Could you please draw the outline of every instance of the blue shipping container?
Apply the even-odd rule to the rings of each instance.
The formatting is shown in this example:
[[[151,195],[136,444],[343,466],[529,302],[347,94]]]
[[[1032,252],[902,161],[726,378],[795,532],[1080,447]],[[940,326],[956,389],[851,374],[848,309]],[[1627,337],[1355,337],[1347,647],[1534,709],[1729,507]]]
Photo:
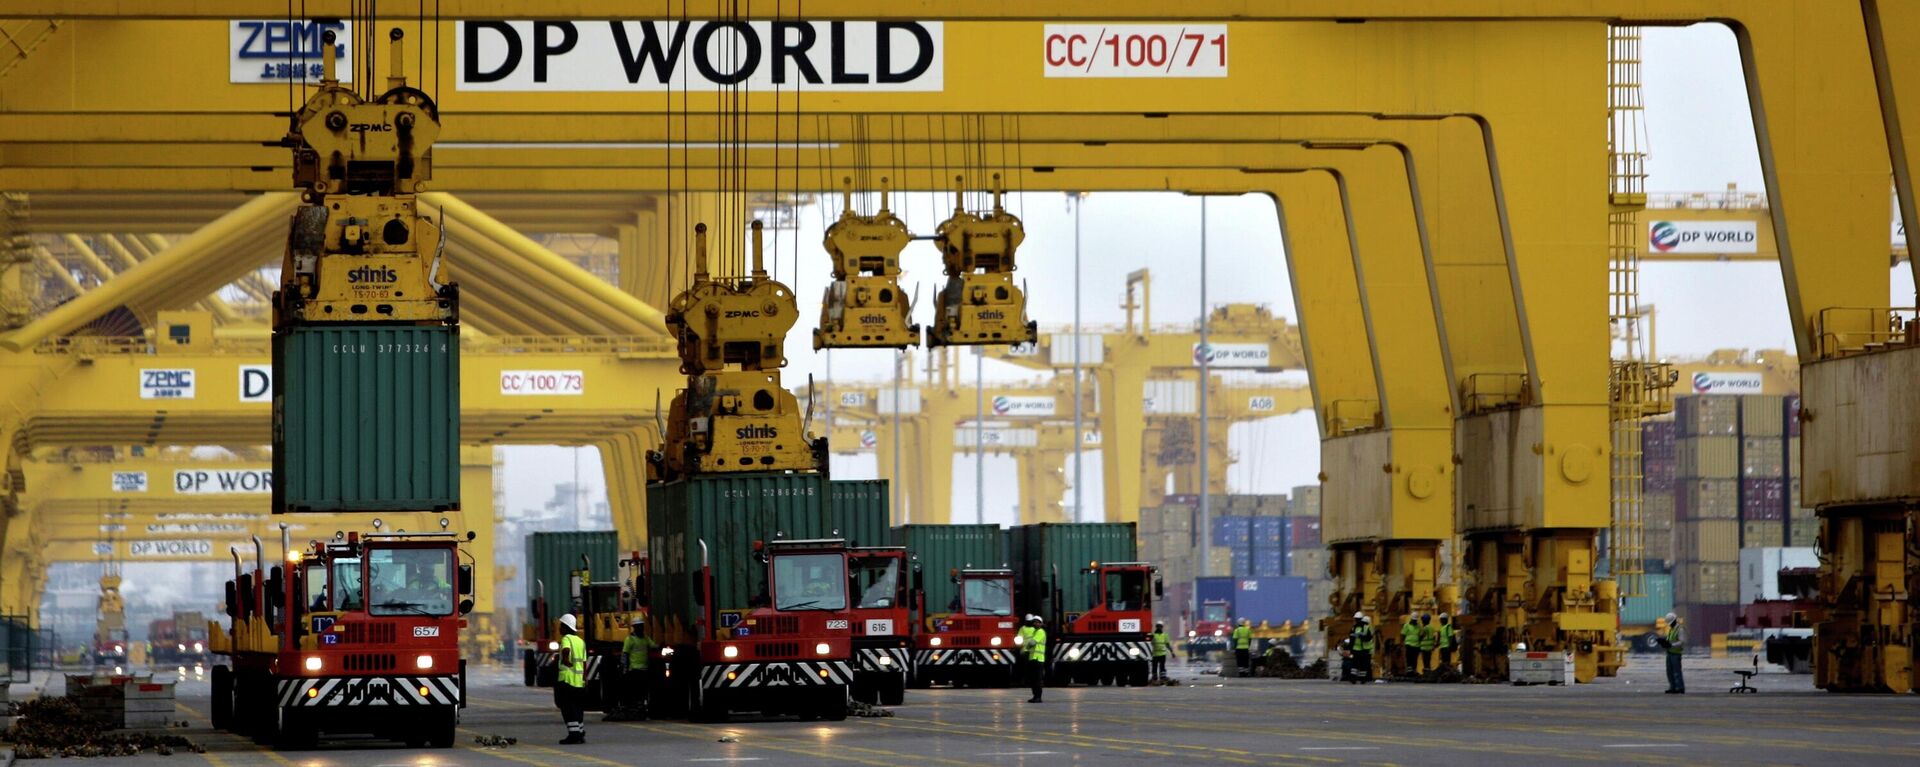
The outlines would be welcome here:
[[[1235,620],[1246,618],[1257,626],[1263,621],[1272,626],[1279,626],[1284,622],[1301,623],[1309,619],[1308,586],[1305,578],[1288,576],[1284,577],[1253,577],[1236,579],[1234,585],[1233,613]]]
[[[1256,517],[1251,520],[1250,531],[1254,549],[1279,549],[1285,547],[1288,519],[1284,517]]]
[[[1252,575],[1256,577],[1276,577],[1285,574],[1287,552],[1277,549],[1256,549],[1252,554]]]
[[[1252,568],[1252,552],[1245,550],[1234,550],[1231,554],[1231,575],[1237,578],[1249,577],[1253,575]]]
[[[1212,545],[1245,548],[1250,541],[1250,517],[1230,516],[1220,516],[1212,519]]]
[[[1235,582],[1233,578],[1225,577],[1202,577],[1196,579],[1194,592],[1196,615],[1200,605],[1210,601],[1228,602],[1232,601]]]

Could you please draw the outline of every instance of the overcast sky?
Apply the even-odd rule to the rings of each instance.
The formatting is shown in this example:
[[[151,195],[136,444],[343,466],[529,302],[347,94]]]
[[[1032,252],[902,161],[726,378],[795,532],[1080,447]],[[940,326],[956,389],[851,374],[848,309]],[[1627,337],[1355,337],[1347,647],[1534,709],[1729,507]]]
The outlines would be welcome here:
[[[1717,191],[1731,183],[1749,191],[1764,189],[1734,38],[1723,26],[1703,26],[1646,30],[1643,46],[1650,192]],[[1098,194],[1087,199],[1081,215],[1081,320],[1089,324],[1119,323],[1125,273],[1140,267],[1153,269],[1154,317],[1159,322],[1192,321],[1200,314],[1199,281],[1200,202],[1172,194]],[[1658,264],[1645,267],[1641,300],[1658,305],[1658,336],[1662,355],[1701,355],[1718,348],[1792,348],[1782,282],[1776,264],[1742,264]],[[1266,303],[1291,321],[1295,315],[1273,206],[1257,197],[1208,201],[1209,301]],[[1044,326],[1073,321],[1074,216],[1064,194],[1025,194],[1008,204],[1026,223],[1019,275],[1029,288],[1029,314]],[[1316,481],[1319,449],[1312,414],[1302,413],[1234,428],[1231,445],[1242,461],[1227,474],[1232,492],[1276,493]],[[824,360],[809,348],[827,263],[819,246],[826,214],[807,209],[796,237],[781,236],[782,263],[791,264],[793,242],[800,243],[801,275],[783,274],[801,298],[802,323],[789,338],[788,386],[803,386],[809,374],[824,378]],[[509,448],[509,508],[536,507],[550,496],[553,477],[572,476],[572,451],[556,448]],[[920,285],[919,322],[930,322],[933,292],[942,279],[937,253],[929,242],[914,243],[905,256],[907,289]],[[987,520],[1011,524],[1017,498],[1011,459],[987,460]],[[835,351],[834,372],[838,379],[879,380],[891,374],[891,351]],[[944,215],[948,204],[914,196],[893,206],[916,232],[928,234]],[[956,456],[954,517],[970,521],[975,504],[973,459]],[[1084,455],[1084,499],[1091,510],[1101,503],[1098,453]],[[836,459],[834,475],[847,478],[874,477],[873,458]],[[1893,305],[1909,305],[1914,292],[1905,268],[1894,270]],[[991,381],[1031,378],[1026,372],[990,362],[986,374]],[[585,450],[581,474],[600,486],[598,456]]]

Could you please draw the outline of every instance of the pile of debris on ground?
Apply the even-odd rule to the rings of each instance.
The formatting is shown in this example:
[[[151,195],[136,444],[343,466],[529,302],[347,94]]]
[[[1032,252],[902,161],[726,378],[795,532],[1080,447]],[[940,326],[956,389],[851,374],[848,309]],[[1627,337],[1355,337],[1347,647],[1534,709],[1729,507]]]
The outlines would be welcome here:
[[[1318,659],[1303,668],[1291,654],[1284,650],[1277,650],[1267,655],[1264,663],[1259,666],[1255,674],[1259,676],[1286,679],[1309,679],[1322,680],[1329,678],[1329,668],[1326,659]]]
[[[132,756],[150,752],[170,756],[177,751],[205,752],[205,748],[186,738],[175,735],[132,732],[111,732],[84,714],[79,706],[66,698],[39,698],[19,704],[16,723],[0,733],[0,740],[13,745],[16,758],[27,759],[66,757]]]
[[[889,709],[859,701],[849,701],[849,715],[858,717],[882,718],[895,716],[894,712]]]

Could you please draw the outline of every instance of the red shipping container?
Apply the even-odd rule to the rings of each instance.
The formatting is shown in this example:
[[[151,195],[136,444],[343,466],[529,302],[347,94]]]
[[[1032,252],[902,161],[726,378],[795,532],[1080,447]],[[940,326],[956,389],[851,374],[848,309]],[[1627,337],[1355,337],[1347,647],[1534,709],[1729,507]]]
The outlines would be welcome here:
[[[1733,631],[1741,606],[1729,604],[1721,605],[1689,604],[1679,606],[1676,611],[1682,619],[1689,647],[1704,648],[1709,646],[1712,634],[1725,634]]]
[[[1319,518],[1301,517],[1292,517],[1290,523],[1290,548],[1316,548],[1321,546],[1321,522]]]
[[[1787,502],[1786,495],[1786,480],[1777,478],[1755,478],[1742,480],[1741,487],[1741,514],[1743,520],[1764,521],[1779,521],[1785,518]]]

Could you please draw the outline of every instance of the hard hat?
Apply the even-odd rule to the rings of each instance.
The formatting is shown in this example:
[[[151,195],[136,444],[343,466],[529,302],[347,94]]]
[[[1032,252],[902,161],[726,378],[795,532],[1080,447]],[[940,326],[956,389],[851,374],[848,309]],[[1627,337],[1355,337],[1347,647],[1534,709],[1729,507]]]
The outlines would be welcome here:
[[[569,613],[562,616],[559,621],[562,626],[571,631],[577,631],[577,620],[573,614]]]
[[[1360,620],[1364,623],[1371,624],[1371,618],[1363,615]]]
[[[644,623],[645,619],[644,615],[637,614],[632,617],[631,625],[640,625]]]
[[[1356,612],[1353,617],[1357,620],[1364,620],[1366,617],[1363,612]]]
[[[1678,620],[1677,616],[1674,612],[1670,612],[1665,615],[1665,620],[1669,622],[1673,622]]]

